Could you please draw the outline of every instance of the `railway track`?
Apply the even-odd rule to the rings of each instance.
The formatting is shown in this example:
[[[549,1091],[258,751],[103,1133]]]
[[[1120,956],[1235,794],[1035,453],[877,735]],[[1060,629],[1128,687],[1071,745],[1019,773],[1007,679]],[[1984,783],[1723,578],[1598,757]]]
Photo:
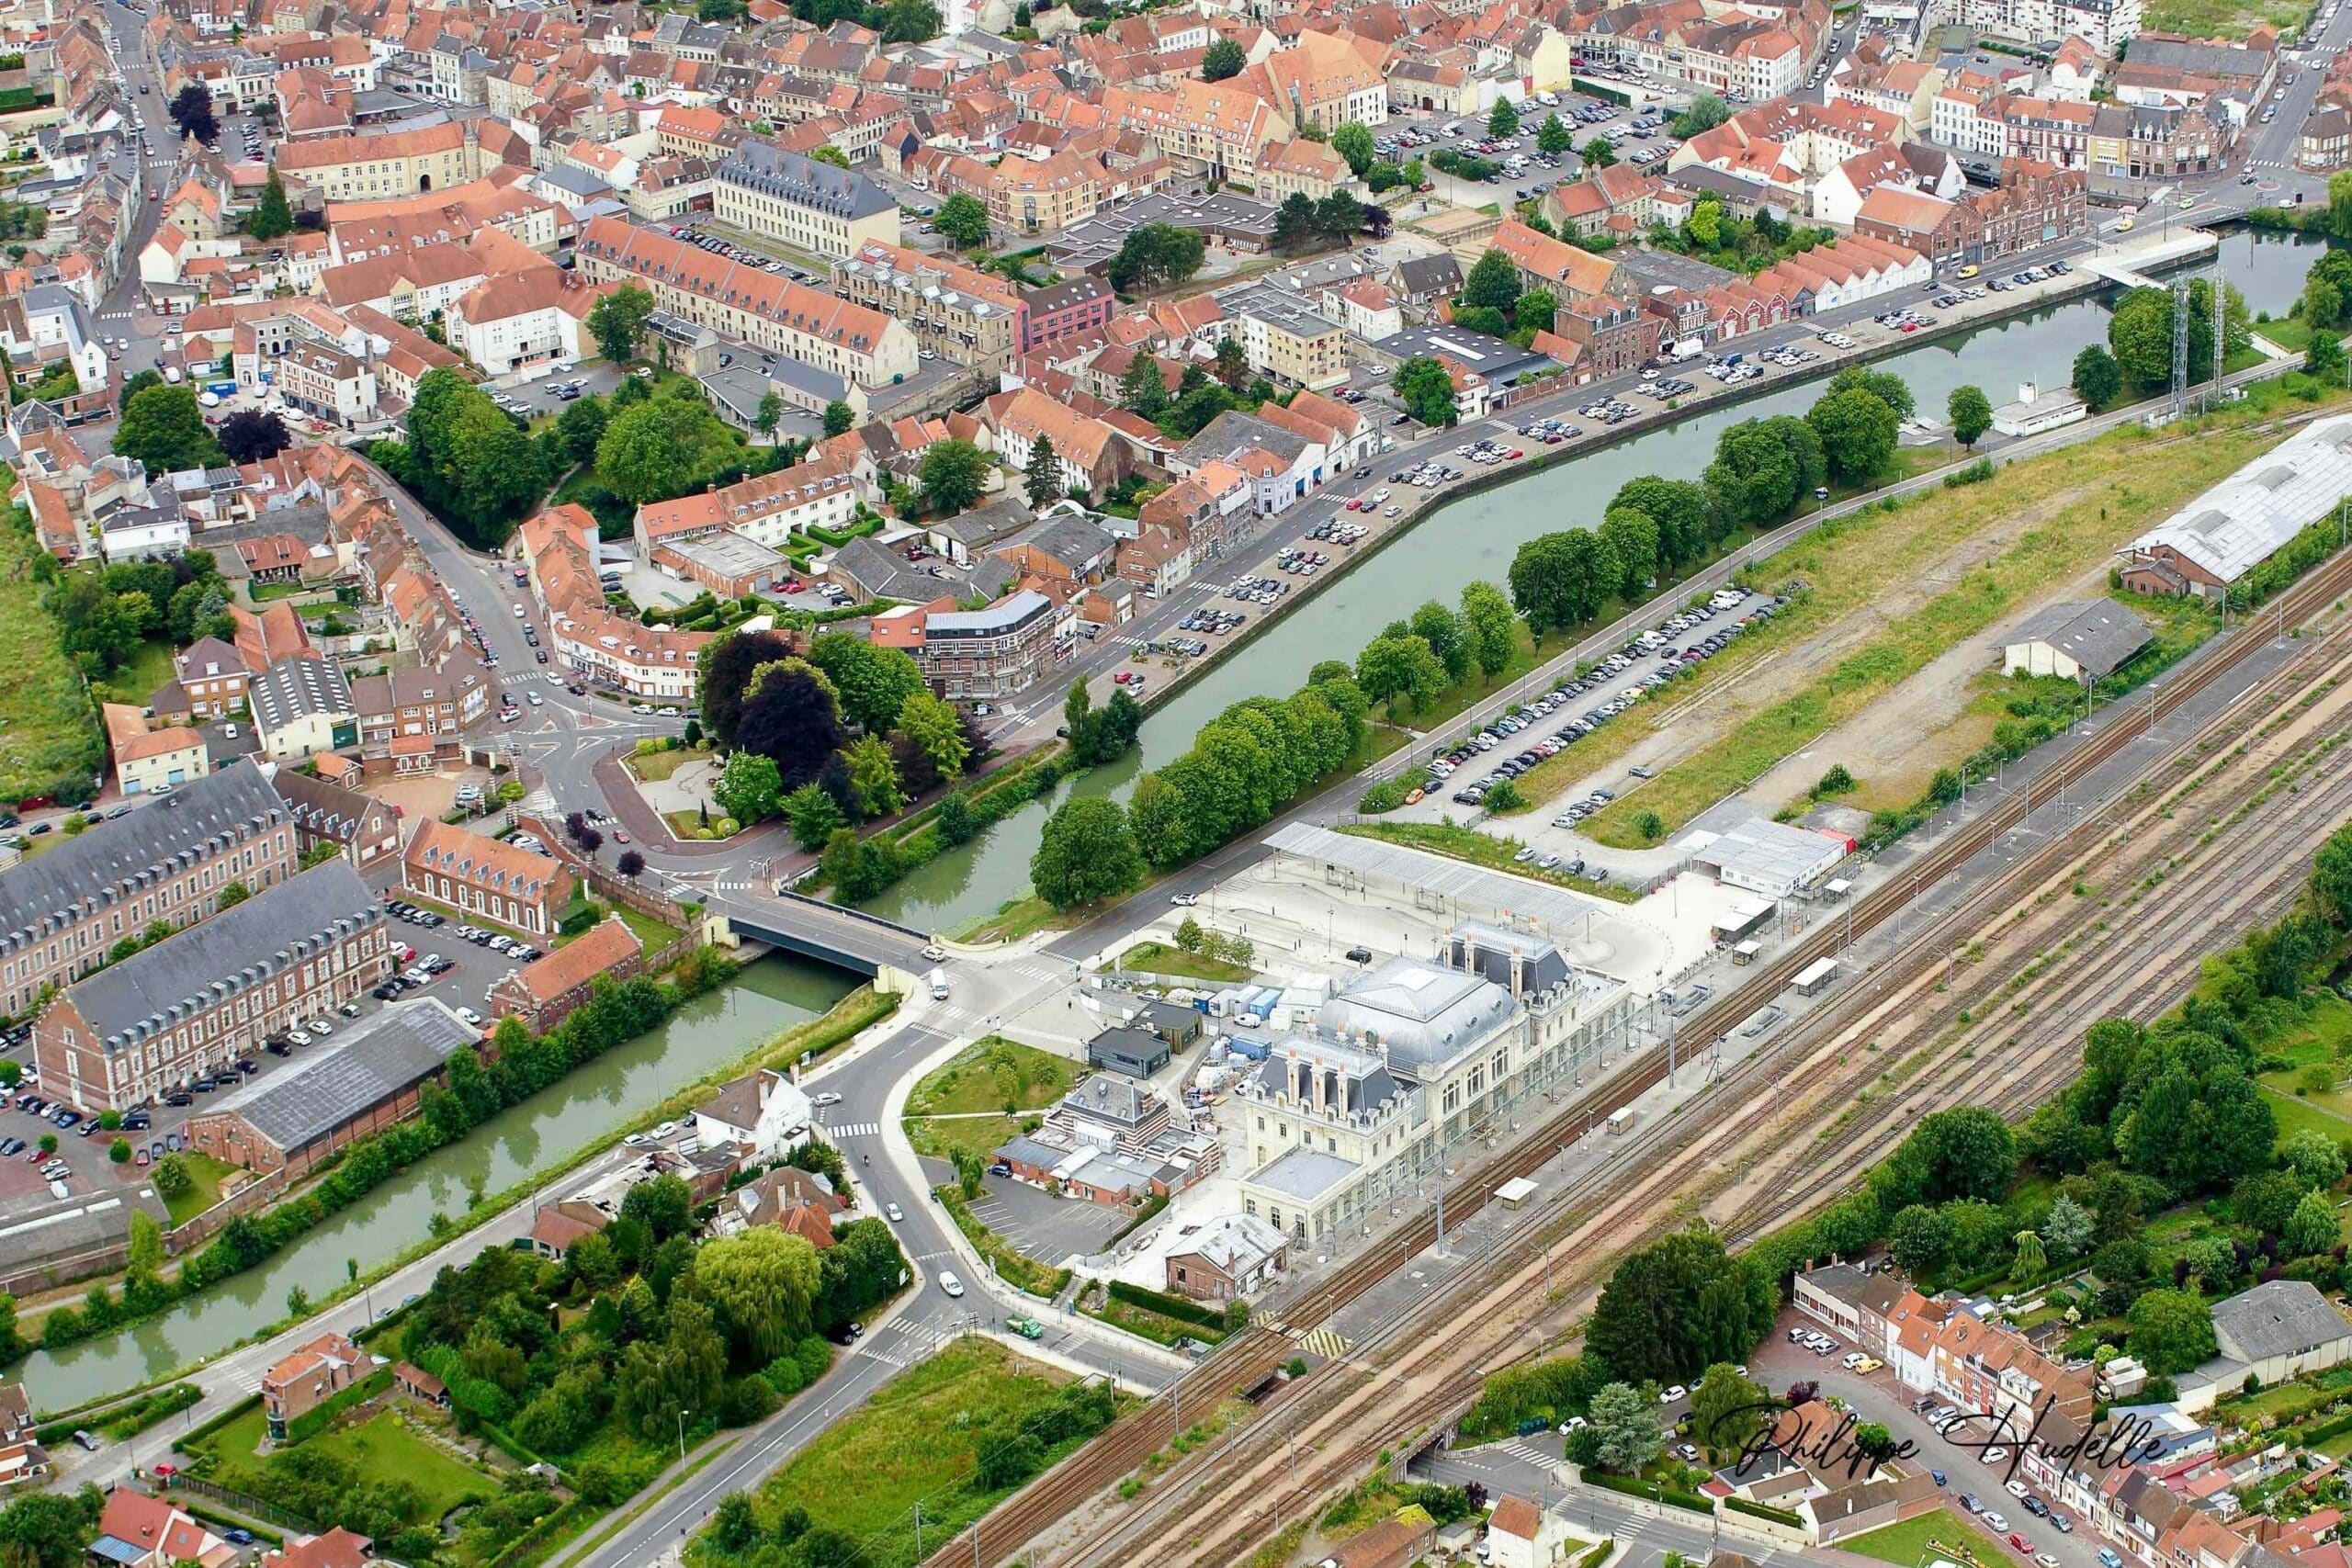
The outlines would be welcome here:
[[[1452,1419],[1474,1398],[1482,1375],[1547,1342],[1543,1321],[1564,1326],[1624,1249],[1688,1221],[1688,1206],[1677,1201],[1695,1163],[1779,1119],[1751,1103],[1736,1106],[1723,1124],[1682,1117],[1692,1131],[1676,1159],[1639,1179],[1636,1189],[1579,1215],[1568,1240],[1589,1247],[1573,1290],[1556,1292],[1549,1307],[1514,1311],[1529,1302],[1543,1302],[1553,1269],[1543,1262],[1497,1258],[1475,1288],[1428,1304],[1413,1322],[1439,1317],[1455,1326],[1441,1340],[1422,1340],[1381,1367],[1376,1388],[1325,1381],[1348,1409],[1280,1412],[1256,1433],[1261,1450],[1279,1438],[1311,1456],[1303,1469],[1286,1469],[1280,1441],[1251,1473],[1221,1478],[1223,1487],[1159,1488],[1156,1564],[1225,1562],[1360,1476],[1373,1450]],[[2134,985],[2130,979],[2086,993],[2081,971],[2044,967],[2018,994],[2032,998],[2039,1040],[1990,1093],[1983,1086],[1984,1032],[2007,1026],[1989,1019],[1943,1043],[1939,1059],[1899,1096],[1886,1096],[1873,1118],[1850,1133],[1840,1129],[1847,1093],[1877,1073],[1868,1067],[1808,1097],[1827,1122],[1791,1136],[1792,1158],[1806,1160],[1818,1147],[1817,1137],[1837,1132],[1839,1156],[1829,1176],[1781,1191],[1779,1185],[1717,1217],[1762,1228],[1797,1219],[1844,1188],[1847,1176],[1907,1136],[1918,1115],[1950,1102],[1988,1104],[2019,1115],[2060,1089],[2075,1072],[2079,1029],[2096,1017],[2128,1009],[2142,1018],[2168,1006],[2197,976],[2196,954],[2293,898],[2303,876],[2303,856],[2233,859],[2231,886],[2169,901],[2161,926],[2134,926],[2179,959],[2180,982],[2165,988]],[[2265,840],[2307,848],[2352,815],[2352,759],[2336,743],[2352,735],[2352,692],[2333,682],[2334,701],[2304,727],[2308,749],[2331,761],[2300,775],[2303,785],[2279,818],[2265,818]],[[2202,820],[2178,822],[2170,836],[2149,834],[2127,841],[2150,863],[2194,872],[2184,854],[2203,829]],[[1063,1556],[1041,1555],[1035,1562],[1136,1561],[1138,1526],[1090,1536],[1091,1545]],[[2227,796],[2207,795],[2199,818],[2274,789],[2257,761],[2246,761]],[[1873,1027],[1882,1007],[1908,1006],[1911,998],[1883,999],[1833,1032],[1849,1045]],[[1186,1519],[1217,1521],[1180,1553],[1165,1550],[1180,1508]],[[2079,845],[2032,868],[2051,874],[2042,887],[2065,889]],[[2154,792],[2133,824],[2165,821],[2171,794]],[[1799,1066],[1824,1070],[1836,1054],[1835,1040]],[[2333,649],[2339,669],[2352,672],[2352,637]],[[1978,992],[2010,989],[1990,964]],[[1380,1340],[1391,1344],[1410,1324],[1399,1321]],[[1512,1251],[1524,1255],[1535,1238],[1512,1237]]]
[[[2035,806],[2078,784],[2154,726],[2234,673],[2266,639],[2243,628],[2194,663],[2131,701],[2131,711],[2052,761],[2029,793],[2007,795],[1948,832],[1921,856],[1911,888],[1891,882],[1855,901],[1849,923],[1825,923],[1765,965],[1747,986],[1694,1015],[1690,1033],[1701,1041],[1721,1037],[1808,964],[1902,914],[1916,888],[1933,886],[2025,820]],[[929,1568],[1004,1562],[1069,1512],[1138,1470],[1177,1435],[1180,1392],[1156,1399],[1013,1496],[929,1558]],[[1556,1147],[1659,1082],[1667,1065],[1653,1055],[1570,1100],[1507,1151],[1462,1175],[1446,1196],[1454,1216],[1474,1215],[1503,1179],[1537,1174]],[[1434,1218],[1422,1215],[1399,1226],[1283,1309],[1286,1329],[1315,1327],[1402,1268],[1436,1240]],[[1219,1390],[1255,1386],[1297,1351],[1288,1335],[1254,1326],[1219,1348],[1189,1383]],[[1911,945],[1900,966],[1912,968],[1939,951],[1931,938],[1975,912],[2007,902],[2022,874],[2081,852],[2059,837],[1979,886]],[[2330,560],[2294,586],[2261,618],[2300,626],[2352,588],[2352,555]],[[1642,1146],[1594,1174],[1595,1183],[1675,1171],[1679,1140],[1670,1138]],[[1190,1493],[1211,1460],[1204,1451],[1173,1469],[1155,1493]],[[1786,1043],[1736,1068],[1724,1087],[1741,1087],[1789,1049]],[[1394,1409],[1396,1429],[1409,1429],[1428,1401],[1450,1409],[1431,1393]],[[1883,995],[1894,977],[1883,971],[1872,991]],[[1459,1402],[1461,1390],[1449,1384],[1444,1396]],[[1328,1369],[1305,1382],[1331,1381]],[[1195,1414],[1209,1403],[1195,1393]],[[2035,1071],[2056,1072],[2045,1060]]]

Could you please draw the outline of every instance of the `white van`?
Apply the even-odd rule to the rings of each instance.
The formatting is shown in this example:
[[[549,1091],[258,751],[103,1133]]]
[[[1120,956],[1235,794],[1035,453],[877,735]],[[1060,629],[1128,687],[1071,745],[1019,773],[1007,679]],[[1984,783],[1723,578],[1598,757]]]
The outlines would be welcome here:
[[[181,369],[176,366],[165,366],[163,369],[163,376],[167,384],[177,385],[183,380]]]
[[[938,1277],[938,1283],[944,1292],[953,1298],[961,1298],[965,1292],[965,1288],[958,1276],[952,1271],[943,1270]]]
[[[948,980],[944,968],[933,968],[927,977],[930,993],[934,999],[945,999],[949,994]]]

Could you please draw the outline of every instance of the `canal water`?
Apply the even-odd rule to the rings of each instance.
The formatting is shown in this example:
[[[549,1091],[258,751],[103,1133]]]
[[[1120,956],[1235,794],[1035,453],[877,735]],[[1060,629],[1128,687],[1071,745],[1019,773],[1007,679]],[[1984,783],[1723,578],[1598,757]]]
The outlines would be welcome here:
[[[773,957],[753,965],[726,991],[697,999],[656,1034],[616,1051],[385,1185],[264,1266],[216,1288],[193,1305],[56,1354],[36,1353],[19,1371],[37,1408],[58,1409],[148,1381],[227,1348],[281,1314],[292,1286],[320,1298],[345,1282],[347,1258],[368,1270],[425,1237],[433,1213],[461,1213],[473,1189],[500,1192],[766,1038],[826,1010],[849,988],[844,976]],[[1074,793],[1126,797],[1137,774],[1182,754],[1195,732],[1224,707],[1250,694],[1286,694],[1318,659],[1351,659],[1374,629],[1433,596],[1451,603],[1473,579],[1503,580],[1517,547],[1541,532],[1598,522],[1604,503],[1626,479],[1650,473],[1696,479],[1726,424],[1808,407],[1816,389],[1804,384],[1690,419],[1446,507],[1325,592],[1152,716],[1136,754],[1073,782],[915,872],[866,908],[925,930],[948,931],[1026,891],[1029,863],[1046,816]],[[1910,382],[1921,409],[1940,410],[1951,388],[1973,382],[2005,401],[2019,381],[2063,384],[2081,346],[2105,338],[2107,304],[2086,298],[1906,351],[1881,363]],[[2222,260],[2253,310],[2286,313],[2321,241],[2239,231],[2224,236]]]
[[[676,1089],[736,1059],[775,1035],[829,1009],[851,988],[850,977],[826,968],[773,957],[755,962],[729,987],[689,1002],[663,1029],[613,1051],[383,1185],[266,1263],[205,1292],[196,1303],[55,1353],[37,1352],[17,1370],[38,1409],[60,1409],[140,1384],[229,1348],[284,1314],[288,1292],[297,1286],[319,1299],[345,1284],[348,1258],[367,1271],[427,1236],[432,1214],[462,1215],[473,1190],[497,1194],[628,1121]]]
[[[944,932],[996,909],[1028,888],[1028,867],[1046,818],[1074,793],[1126,798],[1137,775],[1183,753],[1195,732],[1227,705],[1255,694],[1286,695],[1318,660],[1351,660],[1375,629],[1433,597],[1452,604],[1474,579],[1503,581],[1517,547],[1536,535],[1575,525],[1596,525],[1608,501],[1626,480],[1650,474],[1696,480],[1709,462],[1721,430],[1746,419],[1804,412],[1818,395],[1817,383],[1801,383],[1659,429],[1448,505],[1336,582],[1155,714],[1143,730],[1139,754],[1089,774],[1010,817],[976,840],[937,857],[863,907],[922,930]],[[1939,416],[1951,389],[1970,383],[1981,387],[1996,405],[2013,399],[2019,382],[2064,386],[2083,346],[2105,342],[2109,301],[2086,297],[1904,351],[1877,363],[1907,381],[1920,409]],[[2284,315],[2298,298],[2321,239],[2237,229],[2223,235],[2222,255],[2229,281],[2246,297],[2249,310]]]

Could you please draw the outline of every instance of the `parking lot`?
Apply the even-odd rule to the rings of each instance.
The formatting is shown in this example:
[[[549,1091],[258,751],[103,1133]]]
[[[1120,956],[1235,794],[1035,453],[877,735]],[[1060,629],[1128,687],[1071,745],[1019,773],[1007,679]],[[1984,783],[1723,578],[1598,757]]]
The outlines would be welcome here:
[[[1070,1256],[1091,1256],[1101,1250],[1132,1216],[1123,1209],[1075,1199],[1057,1198],[1011,1178],[990,1176],[980,1197],[968,1205],[974,1216],[1023,1256],[1056,1266]],[[922,1161],[933,1185],[951,1184],[956,1179],[952,1167],[942,1160]]]
[[[1457,805],[1479,806],[1499,779],[1515,779],[1566,750],[1641,700],[1721,650],[1746,625],[1776,615],[1784,600],[1727,588],[1631,640],[1586,677],[1563,677],[1553,688],[1474,733],[1441,744],[1423,774],[1424,805],[1442,795]],[[1615,790],[1600,786],[1555,817],[1554,826],[1568,829],[1615,796]],[[1572,713],[1553,735],[1530,741],[1522,750],[1508,751],[1508,744],[1554,716]],[[1542,870],[1556,869],[1560,855],[1544,856]],[[1521,858],[1534,862],[1537,852],[1530,849]]]
[[[1503,137],[1489,136],[1485,117],[1423,114],[1391,117],[1374,143],[1380,156],[1399,164],[1418,157],[1430,172],[1431,183],[1450,176],[1429,161],[1442,152],[1494,164],[1494,171],[1476,183],[1510,186],[1515,199],[1530,199],[1554,185],[1577,177],[1584,166],[1579,152],[1595,135],[1607,139],[1623,161],[1640,166],[1661,164],[1679,143],[1664,126],[1665,110],[1655,107],[1634,110],[1572,92],[1536,94],[1517,105],[1520,130]],[[1535,134],[1544,120],[1555,113],[1573,132],[1576,151],[1550,153],[1539,150]]]

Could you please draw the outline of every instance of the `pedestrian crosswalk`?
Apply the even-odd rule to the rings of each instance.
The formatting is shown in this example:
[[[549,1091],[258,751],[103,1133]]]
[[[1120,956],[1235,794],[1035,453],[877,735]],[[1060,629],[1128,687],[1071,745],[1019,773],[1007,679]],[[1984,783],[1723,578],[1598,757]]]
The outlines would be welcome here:
[[[1514,1439],[1499,1445],[1502,1451],[1526,1462],[1545,1467],[1553,1466],[1560,1461],[1523,1439]]]
[[[977,1022],[980,1015],[968,1009],[949,1004],[935,1010],[926,1021],[935,1028],[943,1028],[952,1031],[960,1031]]]
[[[849,1123],[837,1126],[824,1126],[823,1130],[835,1141],[847,1137],[868,1136],[877,1135],[880,1130],[878,1123],[868,1122]]]
[[[712,884],[715,893],[764,891],[759,885],[748,881],[737,880],[717,880]]]

